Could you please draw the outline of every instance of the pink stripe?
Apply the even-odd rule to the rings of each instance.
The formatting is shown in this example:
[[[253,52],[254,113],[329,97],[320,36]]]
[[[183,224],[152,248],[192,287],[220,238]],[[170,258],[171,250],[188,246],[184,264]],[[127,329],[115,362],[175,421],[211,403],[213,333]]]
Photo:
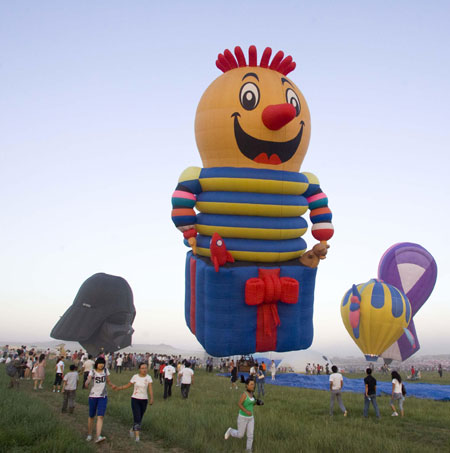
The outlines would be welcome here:
[[[312,195],[312,196],[307,198],[307,200],[309,203],[311,202],[325,198],[326,198],[326,194],[324,193],[318,193],[320,194]]]
[[[192,200],[196,201],[196,197],[195,194],[192,194],[188,192],[177,190],[173,193],[172,197],[189,199]]]

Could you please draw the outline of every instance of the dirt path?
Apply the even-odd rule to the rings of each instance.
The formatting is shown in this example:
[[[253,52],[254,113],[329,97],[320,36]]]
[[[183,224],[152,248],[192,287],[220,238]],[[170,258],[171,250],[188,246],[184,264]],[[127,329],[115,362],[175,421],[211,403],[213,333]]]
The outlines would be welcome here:
[[[106,440],[98,445],[94,444],[99,452],[112,453],[125,452],[139,452],[144,451],[154,453],[185,453],[184,450],[177,448],[167,448],[162,445],[162,442],[145,440],[145,438],[138,443],[129,437],[129,427],[115,420],[113,416],[106,415],[102,435],[106,436]],[[70,428],[78,432],[82,438],[85,438],[87,431],[87,420],[88,408],[87,404],[82,404],[76,401],[76,406],[73,414],[61,414],[62,396],[60,393],[52,393],[47,390],[33,391],[31,386],[22,385],[21,390],[27,392],[31,398],[37,399],[42,403],[49,407],[58,417],[62,422],[70,426]]]

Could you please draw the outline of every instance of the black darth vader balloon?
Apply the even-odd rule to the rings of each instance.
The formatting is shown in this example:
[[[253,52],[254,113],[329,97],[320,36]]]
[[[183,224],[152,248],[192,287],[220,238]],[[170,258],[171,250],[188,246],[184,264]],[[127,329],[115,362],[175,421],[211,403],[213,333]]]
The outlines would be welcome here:
[[[136,313],[133,301],[132,289],[124,278],[101,273],[97,273],[86,280],[81,286],[72,305],[64,314],[53,328],[50,335],[52,338],[69,341],[77,341],[91,354],[95,356],[101,352],[110,353],[131,345],[133,330],[132,326]]]

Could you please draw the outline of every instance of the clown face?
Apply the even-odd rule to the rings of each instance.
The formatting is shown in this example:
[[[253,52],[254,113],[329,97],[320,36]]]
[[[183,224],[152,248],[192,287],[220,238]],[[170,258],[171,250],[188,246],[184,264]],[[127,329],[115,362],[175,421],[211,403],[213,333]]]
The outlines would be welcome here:
[[[233,69],[225,73],[214,81],[207,89],[200,100],[196,113],[195,130],[197,144],[204,167],[239,167],[262,168],[298,172],[307,150],[310,137],[310,114],[306,101],[297,86],[288,78],[279,72],[268,68],[246,66]]]

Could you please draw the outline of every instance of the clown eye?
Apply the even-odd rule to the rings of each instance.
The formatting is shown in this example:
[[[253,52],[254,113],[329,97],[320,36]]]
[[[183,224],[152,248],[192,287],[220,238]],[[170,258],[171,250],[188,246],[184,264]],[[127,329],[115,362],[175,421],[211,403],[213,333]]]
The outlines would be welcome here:
[[[286,92],[286,99],[287,103],[289,103],[293,105],[296,110],[296,116],[298,116],[300,112],[301,108],[299,99],[295,92],[291,89],[289,88]]]
[[[240,93],[240,101],[243,108],[247,110],[251,110],[255,109],[259,102],[259,90],[257,86],[253,83],[248,83],[244,84],[241,88]]]

